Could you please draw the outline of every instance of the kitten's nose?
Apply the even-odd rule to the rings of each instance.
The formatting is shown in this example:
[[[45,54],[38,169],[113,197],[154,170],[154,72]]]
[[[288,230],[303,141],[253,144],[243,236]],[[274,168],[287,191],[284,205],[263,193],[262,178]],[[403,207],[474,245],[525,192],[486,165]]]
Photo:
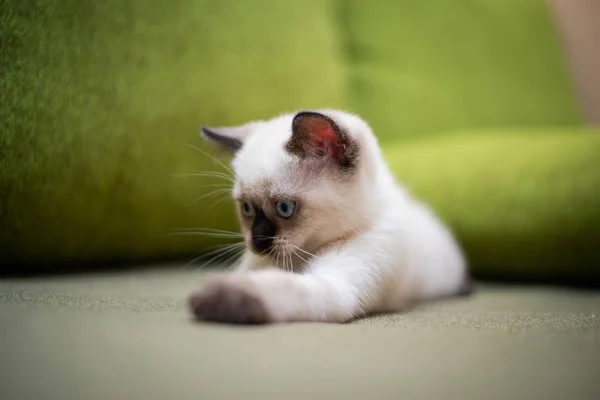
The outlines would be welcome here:
[[[252,228],[252,244],[256,251],[262,253],[270,249],[273,244],[273,239],[277,230],[276,225],[270,220],[267,217],[261,209],[255,210],[255,215]]]
[[[258,252],[265,252],[270,249],[273,243],[273,239],[269,237],[261,236],[253,236],[252,239],[253,245]]]

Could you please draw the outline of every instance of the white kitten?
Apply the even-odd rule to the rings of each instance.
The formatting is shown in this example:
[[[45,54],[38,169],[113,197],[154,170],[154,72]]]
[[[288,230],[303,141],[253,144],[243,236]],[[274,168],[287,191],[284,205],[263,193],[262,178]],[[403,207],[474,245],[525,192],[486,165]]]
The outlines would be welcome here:
[[[188,300],[190,309],[199,320],[235,323],[257,323],[299,321],[344,322],[369,313],[401,310],[413,302],[466,292],[469,280],[464,258],[453,236],[427,207],[413,198],[397,183],[382,156],[376,139],[368,125],[357,116],[334,110],[300,112],[232,128],[203,128],[203,136],[234,151],[233,169],[236,175],[233,193],[247,247],[236,272],[214,276]]]

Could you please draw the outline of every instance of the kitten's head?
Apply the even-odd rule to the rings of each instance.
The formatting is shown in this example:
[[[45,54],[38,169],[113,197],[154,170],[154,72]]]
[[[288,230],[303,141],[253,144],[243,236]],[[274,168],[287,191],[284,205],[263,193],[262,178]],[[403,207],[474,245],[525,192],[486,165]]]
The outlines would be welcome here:
[[[253,252],[278,259],[285,257],[307,259],[309,254],[349,237],[368,222],[369,214],[365,201],[369,196],[368,183],[373,172],[369,158],[376,147],[374,138],[367,124],[356,116],[338,111],[327,110],[318,112],[306,111],[284,115],[268,121],[252,122],[239,127],[217,128],[203,127],[202,132],[205,137],[235,153],[232,164],[235,174],[233,196],[237,204],[238,215],[247,246]]]

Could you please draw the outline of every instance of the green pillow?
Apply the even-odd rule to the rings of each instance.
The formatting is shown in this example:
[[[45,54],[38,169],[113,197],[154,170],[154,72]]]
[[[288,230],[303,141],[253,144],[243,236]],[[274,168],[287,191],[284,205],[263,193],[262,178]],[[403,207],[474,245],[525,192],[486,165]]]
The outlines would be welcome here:
[[[363,115],[383,139],[409,138],[456,129],[478,129],[570,125],[580,123],[580,115],[547,2],[543,0],[384,0],[376,1],[348,0],[340,12],[343,23],[345,49],[350,62],[347,73],[352,92],[353,107]]]
[[[8,265],[40,264],[40,268],[54,269],[54,264],[167,257],[203,250],[215,240],[168,236],[174,228],[206,226],[228,229],[236,227],[232,211],[225,205],[208,210],[211,198],[186,208],[186,204],[211,189],[198,184],[216,184],[206,179],[178,178],[175,174],[218,168],[217,164],[180,142],[198,145],[200,125],[234,124],[302,107],[345,107],[345,95],[329,1],[288,2],[284,1],[143,0],[61,1],[21,0],[3,2],[0,24],[2,59],[0,80],[0,242],[3,268]]]
[[[600,278],[600,130],[572,129],[550,129],[531,131],[511,130],[480,132],[452,132],[446,136],[408,143],[403,142],[385,147],[385,154],[397,176],[416,194],[428,202],[453,228],[463,244],[476,276],[490,278],[591,282]]]

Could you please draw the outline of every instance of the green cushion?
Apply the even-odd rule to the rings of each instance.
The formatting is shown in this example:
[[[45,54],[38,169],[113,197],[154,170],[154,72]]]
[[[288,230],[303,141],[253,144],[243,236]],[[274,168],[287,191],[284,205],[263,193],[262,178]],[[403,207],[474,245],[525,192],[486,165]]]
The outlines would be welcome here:
[[[480,277],[503,277],[533,280],[587,281],[600,278],[600,130],[570,129],[547,129],[535,131],[514,130],[482,132],[454,132],[446,136],[385,147],[385,153],[396,174],[414,193],[430,203],[455,230],[465,248],[475,274]]]
[[[380,136],[386,139],[421,136],[425,134],[458,129],[484,129],[500,127],[529,127],[580,123],[579,114],[553,24],[545,0],[382,0],[375,2],[351,0],[343,12],[345,48],[351,61],[348,73],[354,108],[367,118]]]

